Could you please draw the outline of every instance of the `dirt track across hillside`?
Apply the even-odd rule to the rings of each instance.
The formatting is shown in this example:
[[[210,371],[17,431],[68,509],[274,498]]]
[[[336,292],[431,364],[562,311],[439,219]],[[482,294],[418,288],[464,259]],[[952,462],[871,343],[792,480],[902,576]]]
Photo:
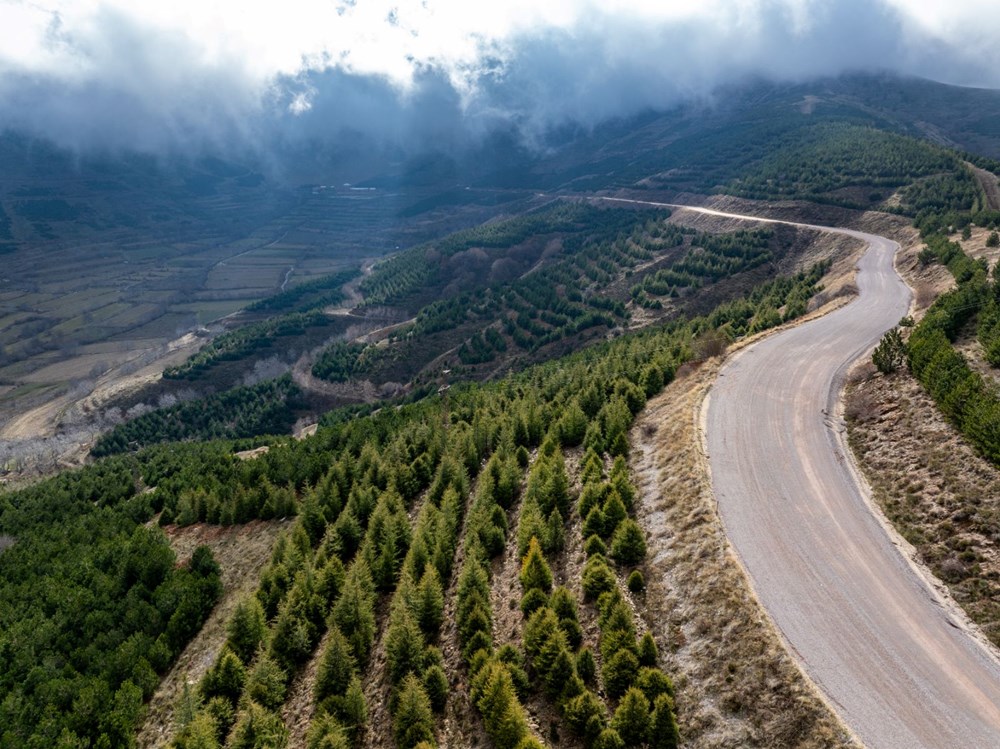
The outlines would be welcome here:
[[[986,196],[987,206],[990,210],[1000,210],[1000,185],[995,174],[967,163],[978,183]]]

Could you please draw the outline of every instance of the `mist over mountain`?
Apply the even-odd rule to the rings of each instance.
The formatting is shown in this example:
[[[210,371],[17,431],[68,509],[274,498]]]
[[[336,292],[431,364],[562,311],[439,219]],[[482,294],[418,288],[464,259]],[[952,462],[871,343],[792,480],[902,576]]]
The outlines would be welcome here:
[[[391,161],[430,151],[461,155],[498,136],[543,153],[566,133],[684,103],[717,104],[719,88],[753,79],[788,84],[850,72],[896,72],[962,85],[1000,85],[1000,60],[989,28],[999,22],[977,2],[951,3],[947,15],[924,4],[896,0],[828,2],[769,0],[747,3],[706,3],[696,11],[667,4],[567,2],[540,10],[518,2],[502,4],[479,17],[450,3],[335,5],[318,13],[312,2],[292,3],[285,13],[239,9],[221,3],[154,11],[127,2],[18,4],[1,7],[0,127],[43,137],[75,151],[253,156],[276,168],[295,151],[321,152],[340,159],[364,153]]]

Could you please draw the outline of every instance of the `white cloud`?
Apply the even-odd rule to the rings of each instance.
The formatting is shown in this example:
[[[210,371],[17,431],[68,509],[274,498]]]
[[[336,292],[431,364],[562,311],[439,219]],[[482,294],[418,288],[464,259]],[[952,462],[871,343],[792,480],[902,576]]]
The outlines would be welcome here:
[[[372,132],[390,132],[398,140],[411,122],[420,122],[431,134],[457,126],[442,119],[467,117],[464,127],[474,130],[498,119],[538,129],[570,119],[586,123],[671,102],[747,73],[785,79],[863,68],[888,68],[961,84],[1000,85],[1000,19],[983,0],[701,0],[512,0],[474,3],[463,0],[283,0],[279,4],[225,0],[33,0],[0,0],[0,124],[34,129],[71,145],[101,144],[148,148],[202,141],[222,142],[279,124],[292,127],[285,117],[317,120],[300,127],[317,132],[378,115]],[[399,108],[393,128],[384,126],[393,106]],[[440,112],[417,112],[431,100]]]

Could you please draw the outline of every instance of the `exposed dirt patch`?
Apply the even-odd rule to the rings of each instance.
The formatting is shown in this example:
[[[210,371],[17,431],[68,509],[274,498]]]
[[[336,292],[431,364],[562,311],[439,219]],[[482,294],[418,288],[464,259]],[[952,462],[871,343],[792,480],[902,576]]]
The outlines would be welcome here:
[[[875,500],[905,539],[913,545],[917,559],[939,579],[946,582],[951,595],[993,643],[1000,644],[1000,470],[981,457],[945,419],[919,383],[905,371],[889,376],[873,375],[848,388],[846,403],[854,417],[848,421],[848,437],[856,458],[872,488]]]
[[[173,718],[175,703],[185,683],[196,684],[215,660],[226,638],[226,625],[239,600],[256,589],[260,572],[270,557],[272,546],[280,531],[288,525],[288,521],[253,521],[241,526],[226,527],[198,524],[181,528],[170,526],[165,529],[179,562],[187,561],[199,545],[206,545],[211,549],[222,570],[223,595],[199,633],[182,652],[174,666],[163,679],[149,704],[146,718],[137,738],[139,747],[162,747],[168,744],[173,734],[174,723]]]
[[[309,661],[302,670],[296,674],[290,686],[286,700],[281,711],[282,717],[289,730],[289,747],[305,746],[307,730],[315,712],[314,689],[321,656],[325,649],[328,639],[328,633],[325,633]]]
[[[270,448],[268,445],[263,445],[259,447],[234,453],[235,457],[241,460],[253,460],[267,453]]]
[[[788,654],[762,608],[753,597],[741,567],[727,541],[715,505],[701,443],[699,420],[700,406],[722,363],[713,358],[679,378],[648,404],[630,432],[632,473],[637,483],[636,516],[646,531],[649,544],[646,602],[647,622],[661,648],[663,665],[676,681],[678,719],[685,745],[701,747],[841,747],[856,746]]]
[[[957,236],[952,238],[961,243],[963,249],[967,254],[976,259],[983,258],[987,260],[991,270],[994,268],[1000,256],[1000,247],[988,247],[986,243],[992,230],[980,227],[970,227],[970,238],[958,240]]]

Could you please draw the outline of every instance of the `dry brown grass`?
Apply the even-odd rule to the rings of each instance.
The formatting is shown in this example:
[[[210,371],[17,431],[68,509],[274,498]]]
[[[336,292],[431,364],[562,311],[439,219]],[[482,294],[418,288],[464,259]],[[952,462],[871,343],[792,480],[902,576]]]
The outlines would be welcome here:
[[[718,373],[720,360],[710,360],[673,383],[659,396],[651,401],[632,429],[632,471],[638,485],[637,516],[646,531],[649,544],[646,604],[648,626],[662,647],[664,666],[677,682],[677,709],[685,747],[844,747],[856,745],[790,657],[767,616],[750,591],[748,581],[725,536],[712,493],[702,449],[699,421],[700,404]]]
[[[917,381],[905,371],[886,377],[876,377],[847,390],[847,408],[862,399],[873,405],[872,418],[848,422],[848,438],[858,463],[872,487],[874,498],[901,535],[914,546],[916,559],[947,584],[950,594],[995,645],[1000,645],[1000,471],[976,452],[946,420]]]

